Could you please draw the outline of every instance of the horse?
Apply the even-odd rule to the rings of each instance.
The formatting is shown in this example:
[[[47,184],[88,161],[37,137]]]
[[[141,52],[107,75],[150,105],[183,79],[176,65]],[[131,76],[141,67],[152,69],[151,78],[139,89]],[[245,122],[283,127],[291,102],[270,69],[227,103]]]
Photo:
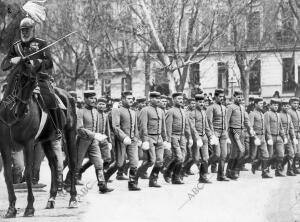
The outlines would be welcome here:
[[[27,205],[23,216],[27,217],[34,216],[34,196],[32,190],[32,168],[34,143],[41,142],[44,151],[48,160],[51,171],[51,182],[50,197],[47,203],[48,208],[53,208],[57,191],[58,180],[56,171],[57,167],[57,159],[51,147],[51,142],[55,139],[56,133],[56,129],[48,114],[48,116],[43,130],[37,139],[34,138],[38,134],[41,117],[43,111],[40,97],[33,93],[37,85],[37,80],[36,73],[28,70],[23,59],[21,62],[13,67],[10,72],[7,79],[8,84],[2,100],[0,104],[0,137],[5,139],[0,140],[0,151],[2,156],[3,162],[5,180],[8,192],[9,206],[5,216],[7,218],[11,218],[16,216],[17,211],[15,207],[16,199],[12,182],[11,155],[12,147],[23,147],[25,166],[25,178],[28,192],[27,201]],[[76,143],[76,118],[75,101],[66,91],[56,88],[56,92],[59,97],[67,108],[63,121],[64,123],[63,132],[66,142],[66,153],[68,157],[68,162],[71,175],[71,184],[69,208],[77,207],[78,202],[76,198],[77,193],[75,185],[75,170],[77,158]],[[22,146],[14,146],[13,143],[17,143]]]

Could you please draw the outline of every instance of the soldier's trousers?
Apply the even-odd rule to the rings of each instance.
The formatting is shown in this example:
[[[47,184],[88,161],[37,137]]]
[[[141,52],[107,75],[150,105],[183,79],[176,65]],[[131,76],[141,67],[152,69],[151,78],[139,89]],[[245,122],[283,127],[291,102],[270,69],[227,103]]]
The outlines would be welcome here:
[[[298,139],[298,144],[296,145],[294,145],[294,153],[296,158],[300,159],[300,132],[297,132],[296,135],[297,141]]]
[[[267,159],[269,159],[269,154],[266,141],[265,139],[265,135],[257,135],[258,139],[260,139],[261,143],[262,144],[258,146],[254,145],[253,148],[250,149],[251,152],[250,155],[251,160],[254,161],[257,157],[258,154],[260,160]]]
[[[226,161],[227,156],[228,154],[227,141],[226,141],[227,139],[225,130],[221,130],[215,129],[215,135],[218,139],[219,140],[219,144],[217,145],[213,145],[212,148],[213,148],[212,151],[213,151],[211,156],[209,160],[210,163],[215,163],[219,161],[219,160]]]
[[[194,162],[198,165],[202,162],[208,162],[209,157],[208,146],[208,139],[206,135],[202,136],[199,137],[202,139],[203,145],[202,147],[198,147],[197,145],[197,141],[194,142],[193,147],[193,156]]]
[[[137,141],[132,140],[132,143],[129,145],[125,145],[120,141],[118,141],[119,145],[117,146],[116,153],[116,163],[118,168],[121,168],[124,164],[125,159],[126,161],[126,156],[128,157],[129,163],[131,168],[137,168],[138,166],[139,159],[138,158],[138,152]]]
[[[110,152],[108,142],[105,138],[105,140],[99,142],[100,150],[102,158],[104,162],[108,162],[108,163],[110,162],[112,158],[111,155],[111,150]]]
[[[90,160],[94,165],[96,170],[102,170],[103,168],[103,162],[101,154],[99,145],[99,141],[95,140],[96,139],[89,140],[81,138],[78,138],[79,141],[77,141],[78,143],[78,161],[76,169],[78,170],[80,169],[84,158],[87,153],[88,155]]]
[[[284,149],[283,138],[282,140],[281,136],[272,136],[273,144],[272,146],[268,145],[268,149],[270,158],[284,158]]]
[[[245,152],[244,139],[245,138],[244,131],[243,129],[239,129],[229,128],[228,133],[228,135],[231,141],[231,148],[230,155],[230,159],[239,159],[243,158]]]
[[[293,159],[295,155],[294,146],[294,145],[290,139],[288,139],[288,143],[284,145],[284,149],[285,155],[288,159]]]
[[[185,159],[186,153],[186,139],[184,135],[172,135],[171,138],[171,145],[172,155],[172,159],[177,161],[178,162],[183,163]]]

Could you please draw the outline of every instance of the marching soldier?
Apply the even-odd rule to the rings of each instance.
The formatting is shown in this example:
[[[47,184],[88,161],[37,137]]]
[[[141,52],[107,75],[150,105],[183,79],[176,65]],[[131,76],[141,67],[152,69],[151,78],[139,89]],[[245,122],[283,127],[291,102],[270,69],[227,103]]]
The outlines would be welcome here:
[[[192,150],[193,152],[193,159],[199,169],[199,183],[212,183],[207,177],[208,171],[208,162],[209,158],[208,147],[208,141],[211,137],[211,131],[207,119],[206,113],[204,109],[204,96],[201,94],[196,94],[195,96],[196,106],[196,110],[188,112],[191,129],[192,139],[193,137],[193,144]]]
[[[270,158],[269,162],[269,166],[273,164],[274,162],[276,168],[275,172],[275,176],[284,176],[282,173],[282,166],[284,155],[284,145],[288,142],[283,130],[281,119],[278,113],[277,113],[280,102],[278,99],[271,99],[270,104],[270,110],[265,113],[264,115],[267,135],[266,134],[267,139],[268,149]]]
[[[95,107],[96,97],[96,92],[90,91],[84,92],[85,103],[86,103],[84,108],[78,111],[77,115],[78,149],[78,163],[77,169],[80,169],[85,155],[87,153],[91,162],[94,164],[96,171],[96,175],[100,192],[105,193],[113,191],[113,189],[108,188],[104,177],[103,168],[103,162],[100,150],[99,143],[108,137],[99,132],[99,121],[101,117]]]
[[[281,109],[280,116],[285,136],[288,140],[287,144],[284,145],[285,155],[284,160],[283,158],[282,170],[283,170],[286,163],[288,164],[287,171],[287,176],[295,176],[297,175],[293,172],[292,163],[293,165],[294,153],[294,149],[293,144],[297,145],[298,141],[296,137],[292,120],[291,116],[288,114],[289,106],[289,101],[287,100],[282,100],[281,105]]]
[[[252,164],[252,169],[251,169],[253,173],[254,174],[259,165],[262,165],[262,178],[273,178],[269,175],[268,170],[268,166],[269,154],[265,137],[266,128],[264,119],[263,108],[263,98],[258,97],[254,99],[254,109],[249,115],[250,125],[253,129],[255,133],[255,144],[251,152],[250,156]],[[258,157],[260,158],[258,160],[256,159],[257,155],[257,153],[259,153]]]
[[[140,122],[139,120],[140,128],[139,126],[142,143],[142,149],[145,151],[147,159],[138,169],[137,177],[140,177],[150,166],[154,165],[150,175],[149,182],[149,187],[161,187],[157,182],[158,177],[160,170],[163,165],[163,160],[164,148],[170,149],[170,145],[167,141],[165,122],[165,116],[163,111],[159,108],[160,96],[160,92],[150,92],[150,104],[142,109],[140,113]]]
[[[123,166],[126,156],[126,152],[128,157],[130,165],[129,176],[128,189],[131,191],[139,191],[140,189],[138,186],[138,177],[136,176],[138,164],[138,146],[137,146],[139,138],[137,115],[135,111],[131,108],[133,104],[134,100],[131,91],[126,91],[122,93],[122,106],[117,109],[112,109],[112,125],[116,138],[116,160],[114,164],[109,167],[105,174],[106,181],[120,168]]]
[[[183,184],[180,173],[181,173],[186,153],[186,135],[189,140],[189,143],[193,143],[190,133],[190,128],[189,121],[188,117],[183,108],[184,104],[183,103],[183,95],[180,91],[172,94],[174,106],[170,109],[168,111],[166,115],[166,129],[168,141],[171,144],[173,156],[173,160],[172,161],[167,168],[164,174],[164,179],[165,177],[166,182],[171,182],[171,175],[173,172],[172,179],[172,184]]]
[[[226,129],[227,129],[226,124],[226,107],[222,104],[224,99],[224,89],[216,89],[214,94],[215,102],[210,106],[208,108],[206,113],[207,115],[208,124],[212,132],[213,138],[218,140],[214,141],[210,140],[210,143],[213,143],[212,148],[213,146],[213,151],[209,161],[211,164],[218,162],[218,166],[217,179],[219,181],[230,181],[225,177],[224,172],[225,162],[228,154],[227,151],[227,143],[228,135]]]
[[[244,141],[245,137],[244,127],[246,127],[249,132],[251,136],[255,134],[254,133],[249,124],[249,119],[244,107],[242,104],[243,99],[243,95],[241,91],[235,91],[233,97],[234,95],[234,103],[228,106],[226,117],[226,125],[228,128],[228,135],[230,139],[231,143],[231,150],[227,168],[226,176],[231,179],[237,180],[239,176],[239,171],[243,162],[243,159],[245,151]]]
[[[295,174],[300,174],[300,170],[297,168],[296,167],[296,163],[300,161],[300,143],[299,145],[300,139],[300,111],[298,110],[299,106],[299,99],[296,97],[292,97],[294,98],[291,98],[289,102],[290,102],[291,108],[288,112],[290,115],[291,116],[294,127],[295,135],[296,133],[296,139],[298,140],[298,144],[294,144],[294,157],[292,166]]]

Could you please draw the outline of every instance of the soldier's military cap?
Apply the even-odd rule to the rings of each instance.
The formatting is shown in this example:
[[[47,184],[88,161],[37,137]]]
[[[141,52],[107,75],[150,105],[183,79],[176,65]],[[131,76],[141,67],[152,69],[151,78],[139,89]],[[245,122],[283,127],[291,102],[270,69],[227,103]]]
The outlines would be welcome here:
[[[183,93],[181,92],[175,92],[172,94],[172,98],[178,97],[179,96],[183,96]]]
[[[145,102],[147,100],[146,97],[138,97],[136,100],[136,102],[141,103]]]
[[[195,98],[189,98],[188,101],[190,102],[195,101]]]
[[[291,98],[290,98],[289,102],[291,103],[295,101],[298,101],[299,103],[299,98],[297,97],[293,97]]]
[[[256,96],[258,97],[253,98],[254,103],[257,103],[263,101],[263,99],[264,98],[260,97]],[[250,99],[250,98],[249,97],[249,99]]]
[[[35,24],[34,20],[28,17],[27,17],[23,19],[22,19],[20,23],[20,29],[22,29],[31,28],[35,26]]]
[[[149,97],[159,97],[162,95],[160,93],[156,91],[153,91],[149,93]]]
[[[168,97],[167,96],[163,94],[163,95],[160,96],[161,99],[168,99]]]
[[[84,97],[87,98],[94,96],[96,96],[96,92],[92,90],[87,90],[83,92]]]
[[[131,95],[132,95],[132,91],[126,91],[122,92],[122,95],[120,96],[125,97]]]
[[[195,96],[195,100],[204,100],[205,98],[203,94],[196,94]]]
[[[279,104],[282,102],[280,100],[276,98],[272,98],[270,101],[270,104]]]
[[[249,102],[254,101],[256,101],[254,100],[260,96],[254,95],[249,95]]]
[[[282,105],[288,105],[289,104],[289,100],[287,99],[282,99],[281,102]]]
[[[234,92],[234,96],[243,95],[243,92],[240,90],[235,90]]]
[[[120,102],[122,100],[119,98],[111,98],[111,101],[114,102]]]
[[[97,99],[97,102],[101,102],[106,103],[108,102],[106,98],[107,97],[101,97]]]
[[[215,89],[214,95],[217,96],[220,94],[224,94],[224,89],[220,88],[219,89]]]

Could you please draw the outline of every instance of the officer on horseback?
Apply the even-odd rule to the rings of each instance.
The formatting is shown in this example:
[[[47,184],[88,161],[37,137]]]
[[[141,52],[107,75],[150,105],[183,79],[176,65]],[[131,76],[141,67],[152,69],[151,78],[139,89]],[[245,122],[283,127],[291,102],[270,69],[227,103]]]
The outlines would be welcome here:
[[[58,102],[55,95],[54,89],[51,83],[51,77],[53,65],[49,48],[35,54],[35,55],[28,57],[28,56],[37,51],[47,46],[47,44],[45,40],[35,37],[35,22],[31,18],[27,17],[21,20],[20,27],[20,31],[21,39],[13,44],[10,49],[7,55],[2,62],[1,67],[4,72],[9,70],[21,62],[25,62],[26,66],[31,72],[37,80],[38,86],[40,90],[43,105],[45,105],[49,112],[51,116],[53,122],[57,130],[58,136],[60,136],[62,127],[60,116],[61,109],[59,109]]]

